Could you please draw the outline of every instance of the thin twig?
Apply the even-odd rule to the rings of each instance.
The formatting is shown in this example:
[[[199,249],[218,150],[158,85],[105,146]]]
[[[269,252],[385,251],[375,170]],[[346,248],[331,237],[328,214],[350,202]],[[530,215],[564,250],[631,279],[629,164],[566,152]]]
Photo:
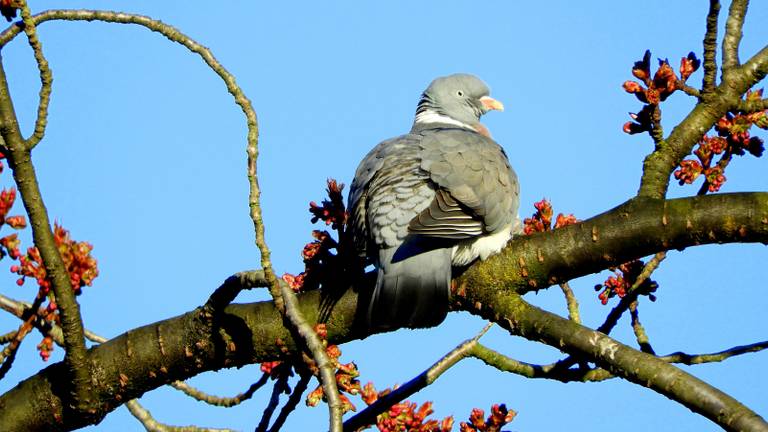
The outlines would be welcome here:
[[[706,20],[706,32],[703,41],[704,59],[703,64],[704,74],[702,84],[702,91],[705,93],[710,93],[714,91],[716,84],[716,80],[717,62],[716,58],[717,44],[718,18],[720,10],[720,4],[719,0],[710,0],[709,8]]]
[[[573,291],[567,281],[563,283],[559,284],[564,295],[566,300],[569,318],[570,319],[578,323],[581,323],[578,301]]]
[[[629,304],[629,308],[631,319],[631,324],[639,346],[642,351],[654,355],[656,354],[651,345],[647,334],[639,319],[639,313],[637,308],[638,302],[637,300]]]
[[[269,431],[270,432],[276,432],[280,430],[289,416],[296,408],[301,399],[304,392],[305,392],[312,377],[311,373],[307,373],[302,375],[297,383],[294,387],[293,391],[278,415]]]
[[[279,376],[275,382],[271,396],[268,404],[265,408],[260,421],[255,430],[257,432],[265,432],[269,424],[271,417],[279,404],[279,398],[280,394],[285,392],[288,388],[287,383],[289,377],[288,373],[284,373]]]
[[[628,310],[631,303],[637,299],[639,294],[637,290],[650,276],[653,272],[666,257],[666,251],[656,253],[653,258],[646,263],[643,269],[631,287],[627,290],[626,294],[610,312],[603,323],[596,330],[605,334],[609,334],[618,322],[622,315]]]
[[[697,98],[701,98],[701,94],[699,90],[684,83],[680,82],[679,83],[677,88],[681,90],[686,94]]]
[[[291,289],[284,283],[281,288],[285,309],[285,315],[304,341],[310,351],[318,369],[320,381],[330,412],[330,432],[340,432],[342,428],[341,418],[342,414],[342,404],[336,382],[334,364],[326,353],[325,347],[317,334],[306,321],[299,309],[297,298]]]
[[[244,392],[232,397],[220,397],[203,392],[196,388],[182,381],[173,381],[170,386],[180,391],[197,400],[211,405],[223,407],[230,407],[235,406],[251,398],[255,392],[266,384],[269,378],[269,373],[264,373],[260,379],[252,385]]]
[[[18,330],[13,330],[5,334],[1,335],[0,336],[0,344],[4,344],[8,343],[15,338],[16,334],[17,334]]]
[[[131,414],[141,422],[147,432],[236,432],[230,429],[207,428],[194,426],[172,426],[161,423],[154,419],[149,411],[144,408],[135,399],[129,401],[125,404]]]
[[[37,35],[36,26],[26,0],[20,0],[20,5],[21,15],[24,26],[24,31],[27,37],[29,44],[33,51],[40,75],[41,85],[37,114],[37,118],[33,134],[26,142],[27,147],[31,149],[35,147],[43,138],[47,124],[47,119],[53,80],[53,75],[48,63],[43,53],[42,45]]]
[[[471,348],[469,355],[478,359],[490,366],[502,371],[517,374],[528,378],[549,379],[564,382],[597,382],[616,377],[604,368],[576,369],[559,369],[556,362],[546,365],[537,365],[516,360],[478,343]],[[691,365],[716,362],[720,362],[735,356],[762,351],[768,348],[768,340],[752,344],[733,347],[716,353],[700,354],[689,354],[677,352],[658,358],[667,362]]]
[[[469,356],[474,346],[478,344],[478,340],[494,325],[490,322],[474,337],[463,342],[423,372],[403,385],[393,390],[388,394],[381,397],[362,411],[344,422],[344,431],[355,431],[365,426],[375,423],[377,416],[387,410],[392,406],[400,402],[431,384],[445,372],[461,360]]]

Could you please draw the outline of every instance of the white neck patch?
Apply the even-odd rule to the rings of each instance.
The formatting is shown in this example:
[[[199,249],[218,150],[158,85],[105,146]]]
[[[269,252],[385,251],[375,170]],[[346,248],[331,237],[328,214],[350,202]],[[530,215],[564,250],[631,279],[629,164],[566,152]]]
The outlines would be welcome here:
[[[463,128],[471,130],[476,130],[474,127],[444,115],[440,114],[433,110],[428,109],[418,113],[415,118],[415,124],[425,124],[438,123],[454,125]]]

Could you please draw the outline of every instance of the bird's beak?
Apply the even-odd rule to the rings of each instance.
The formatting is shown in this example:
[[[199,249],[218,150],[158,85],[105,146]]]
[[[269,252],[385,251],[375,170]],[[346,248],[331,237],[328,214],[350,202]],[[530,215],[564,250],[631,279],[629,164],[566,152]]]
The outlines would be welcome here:
[[[484,96],[479,99],[486,111],[494,110],[503,111],[504,107],[502,103],[488,96]]]

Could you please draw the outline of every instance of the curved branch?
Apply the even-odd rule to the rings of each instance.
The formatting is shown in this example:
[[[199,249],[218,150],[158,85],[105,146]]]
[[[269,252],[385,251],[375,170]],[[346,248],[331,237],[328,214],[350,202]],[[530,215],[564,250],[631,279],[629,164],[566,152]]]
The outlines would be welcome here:
[[[768,242],[768,192],[715,195],[671,200],[633,200],[606,213],[580,223],[550,232],[515,239],[500,255],[472,266],[458,279],[460,307],[471,295],[484,310],[508,307],[493,296],[516,291],[523,292],[598,271],[607,267],[669,248],[683,248],[700,244],[736,242]],[[98,414],[103,416],[124,402],[160,386],[207,371],[279,359],[283,355],[275,340],[282,339],[287,350],[295,350],[295,345],[271,301],[248,304],[230,304],[220,315],[214,327],[201,317],[199,310],[132,330],[88,351],[88,360],[99,373],[95,390],[102,407]],[[71,430],[88,424],[87,419],[74,415],[62,417],[61,401],[72,385],[61,373],[63,365],[57,362],[0,396],[0,430],[40,431],[53,428]],[[338,344],[368,336],[364,327],[355,325],[358,296],[351,290],[345,293],[335,305],[327,325],[329,343]],[[299,295],[299,308],[310,323],[318,322],[321,294],[314,291]],[[483,294],[500,303],[490,304],[481,299]],[[61,418],[63,423],[54,423],[56,418]]]
[[[26,142],[27,147],[32,148],[41,141],[44,135],[47,124],[47,119],[53,80],[53,75],[47,60],[43,54],[42,45],[38,38],[35,24],[31,16],[30,10],[26,1],[21,1],[21,15],[24,26],[24,31],[27,37],[29,44],[33,50],[34,55],[39,71],[41,82],[41,88],[39,94],[39,100],[37,114],[37,118],[32,136]]]
[[[234,432],[233,430],[229,429],[208,428],[193,426],[174,426],[163,424],[154,419],[149,411],[143,407],[135,400],[131,400],[126,403],[126,406],[131,414],[142,423],[145,429],[149,432]]]
[[[566,383],[571,382],[598,382],[617,377],[604,369],[599,367],[587,369],[564,369],[559,366],[561,362],[557,362],[546,365],[528,363],[511,358],[481,344],[477,344],[470,350],[470,355],[499,370],[523,376],[527,378],[550,379]],[[732,357],[749,353],[753,353],[768,349],[768,340],[753,344],[733,347],[716,353],[702,354],[690,354],[678,352],[658,358],[669,363],[677,363],[689,365],[717,362],[721,362]]]
[[[52,20],[95,21],[139,25],[161,34],[170,40],[182,45],[191,51],[201,56],[206,63],[224,82],[228,90],[242,110],[246,118],[248,131],[247,140],[247,174],[250,188],[249,199],[250,215],[253,221],[255,234],[255,242],[261,253],[261,263],[270,291],[278,309],[296,329],[296,333],[304,340],[320,370],[320,378],[329,407],[331,431],[341,431],[342,406],[338,393],[331,361],[326,354],[319,338],[311,327],[304,325],[305,320],[295,309],[284,307],[284,297],[294,297],[293,291],[281,291],[280,284],[272,269],[270,254],[265,238],[265,233],[260,204],[260,191],[257,174],[258,142],[258,126],[257,115],[250,102],[237,84],[235,78],[216,60],[211,51],[184,34],[176,28],[145,16],[108,11],[80,10],[48,10],[25,20],[34,25]],[[11,27],[0,35],[0,46],[11,40],[18,32],[17,27]]]

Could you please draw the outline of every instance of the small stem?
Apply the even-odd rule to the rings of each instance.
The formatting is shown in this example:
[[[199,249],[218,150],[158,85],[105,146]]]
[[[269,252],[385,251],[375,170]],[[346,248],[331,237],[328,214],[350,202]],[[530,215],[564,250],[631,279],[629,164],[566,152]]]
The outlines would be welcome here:
[[[639,319],[639,313],[637,308],[638,302],[637,300],[629,304],[629,308],[631,319],[631,324],[641,351],[654,355],[656,354],[650,343],[646,332]]]
[[[567,282],[559,284],[566,299],[567,306],[569,317],[573,322],[581,323],[578,301],[574,293],[569,284]]]
[[[44,136],[47,123],[48,110],[52,88],[53,75],[48,63],[43,53],[42,45],[37,35],[36,26],[27,3],[25,0],[20,0],[21,6],[21,15],[24,26],[24,31],[27,37],[29,44],[33,51],[40,75],[41,85],[37,114],[37,118],[32,136],[27,140],[26,144],[30,149],[35,147],[42,139]]]

